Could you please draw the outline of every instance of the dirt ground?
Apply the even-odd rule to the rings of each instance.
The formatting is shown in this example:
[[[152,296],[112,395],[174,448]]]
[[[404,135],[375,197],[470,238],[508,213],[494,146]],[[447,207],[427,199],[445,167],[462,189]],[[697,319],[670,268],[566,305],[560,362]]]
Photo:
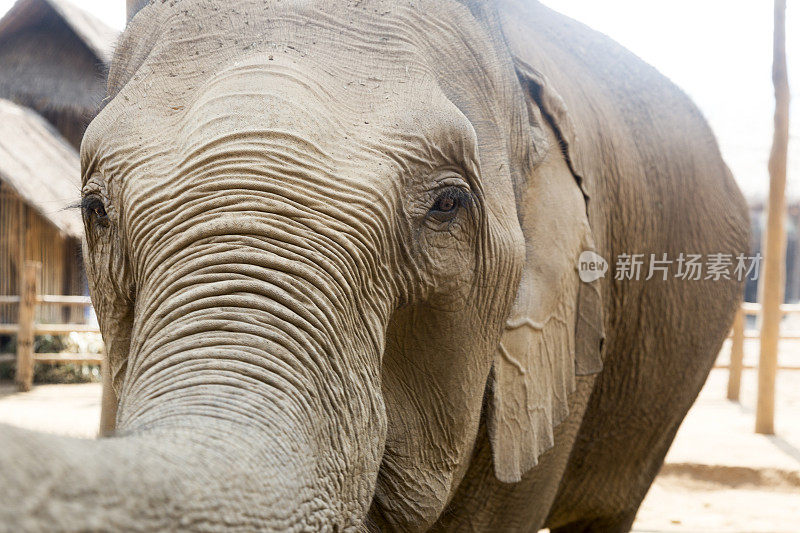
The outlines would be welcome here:
[[[636,532],[749,533],[800,533],[800,370],[779,371],[776,387],[776,436],[755,435],[754,430],[757,387],[757,370],[743,371],[740,403],[725,400],[728,375],[727,369],[715,369],[711,373],[701,394],[682,425],[666,459],[664,468],[649,492],[637,516],[634,528]],[[800,366],[800,343],[784,341],[779,364],[786,366]],[[757,366],[758,343],[748,341],[745,350],[745,366]],[[727,345],[718,359],[718,364],[728,364]]]
[[[25,428],[78,437],[93,438],[96,434],[99,426],[101,385],[96,383],[59,385],[35,385],[30,393],[17,393],[15,385],[10,382],[0,382],[0,422],[6,423]]]
[[[689,477],[662,475],[657,478],[639,512],[634,527],[635,532],[727,533],[732,532],[785,533],[797,533],[800,529],[800,488],[795,487],[794,491],[772,489],[765,487],[732,487],[725,484],[698,481]]]
[[[743,375],[741,404],[724,400],[728,370],[717,369],[712,371],[705,388],[684,422],[668,455],[665,466],[643,503],[634,526],[635,532],[732,533],[800,533],[800,371],[779,372],[777,396],[776,436],[766,437],[753,432],[757,372],[747,369]],[[59,385],[41,385],[24,394],[16,393],[12,383],[0,383],[0,421],[32,429],[84,437],[94,437],[99,420],[100,388],[99,384]],[[780,364],[800,364],[800,344],[783,347]],[[754,364],[758,347],[748,346],[745,364]],[[719,362],[725,363],[728,355],[723,351]]]

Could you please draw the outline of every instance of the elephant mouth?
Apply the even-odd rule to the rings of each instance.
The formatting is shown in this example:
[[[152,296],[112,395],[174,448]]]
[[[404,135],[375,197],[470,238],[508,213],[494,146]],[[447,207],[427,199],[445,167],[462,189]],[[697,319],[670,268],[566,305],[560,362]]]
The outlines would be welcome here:
[[[398,472],[399,465],[393,466],[392,451],[387,446],[379,470],[373,496],[363,524],[364,530],[370,532],[426,530],[435,521],[430,519],[439,515],[436,510],[423,505],[424,500],[412,498],[405,498],[401,495],[403,474]]]
[[[391,479],[392,465],[392,451],[391,444],[387,443],[385,447],[384,452],[379,469],[373,495],[364,523],[365,530],[369,532],[398,531],[402,531],[406,529],[394,518],[392,510],[395,507],[390,500],[393,491],[388,488],[392,485]]]
[[[363,530],[372,533],[376,533],[384,531],[394,531],[396,528],[391,520],[384,501],[383,491],[381,490],[382,480],[386,474],[386,453],[389,451],[385,449],[378,471],[377,478],[372,498],[366,515],[363,522]]]
[[[364,530],[370,533],[379,533],[387,530],[392,531],[396,529],[392,524],[387,515],[384,507],[377,496],[373,496],[367,515],[364,522]]]
[[[426,519],[419,513],[419,509],[404,508],[393,511],[396,506],[389,501],[382,491],[377,490],[371,501],[369,509],[363,523],[363,530],[372,533],[391,531],[426,531],[436,520]]]

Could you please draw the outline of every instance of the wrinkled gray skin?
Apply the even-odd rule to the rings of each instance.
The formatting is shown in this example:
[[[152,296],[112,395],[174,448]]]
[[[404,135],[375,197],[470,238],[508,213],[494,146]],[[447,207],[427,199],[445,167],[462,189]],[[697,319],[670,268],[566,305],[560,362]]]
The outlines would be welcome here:
[[[700,114],[677,88],[610,40],[533,2],[436,0],[335,2],[182,0],[149,4],[127,26],[110,73],[108,103],[87,131],[82,147],[87,265],[109,357],[104,424],[115,437],[93,441],[65,439],[4,427],[0,433],[0,520],[12,530],[261,530],[426,529],[600,531],[627,530],[719,348],[738,302],[740,283],[702,280],[599,281],[600,307],[585,312],[605,324],[604,371],[571,373],[583,354],[600,350],[598,338],[582,339],[574,300],[574,254],[590,241],[606,259],[625,253],[739,253],[747,249],[744,203]],[[503,375],[550,403],[550,378],[524,368],[523,353],[497,352],[510,312],[533,318],[536,306],[564,300],[564,330],[577,338],[555,347],[543,326],[548,365],[566,361],[565,395],[552,392],[554,407],[538,420],[555,434],[552,448],[544,435],[538,455],[520,444],[532,408],[504,389]]]

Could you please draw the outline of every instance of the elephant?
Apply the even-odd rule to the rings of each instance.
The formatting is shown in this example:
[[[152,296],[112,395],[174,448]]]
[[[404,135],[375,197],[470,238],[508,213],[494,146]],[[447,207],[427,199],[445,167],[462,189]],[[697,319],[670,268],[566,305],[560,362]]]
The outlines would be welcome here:
[[[102,438],[83,441],[4,426],[0,434],[0,517],[11,530],[386,531],[627,531],[726,336],[741,297],[742,281],[732,276],[612,275],[621,258],[746,253],[749,241],[747,208],[706,122],[688,97],[663,76],[612,40],[532,0],[236,0],[227,2],[154,0],[132,15],[114,53],[103,107],[85,133],[81,148],[85,259],[93,301],[106,345]],[[584,277],[581,257],[588,253],[601,268]]]

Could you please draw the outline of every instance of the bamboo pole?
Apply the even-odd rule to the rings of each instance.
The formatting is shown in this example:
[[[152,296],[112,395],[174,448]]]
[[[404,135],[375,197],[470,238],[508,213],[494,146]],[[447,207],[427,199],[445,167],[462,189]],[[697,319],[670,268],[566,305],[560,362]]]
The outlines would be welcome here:
[[[36,306],[37,288],[37,280],[41,266],[40,262],[25,262],[20,291],[19,316],[19,322],[17,338],[17,355],[15,379],[18,389],[24,393],[31,389],[33,380],[34,360],[33,354],[34,348],[34,315]]]
[[[786,243],[784,223],[785,217],[785,193],[789,131],[789,91],[785,45],[785,18],[786,0],[774,0],[773,67],[772,75],[775,97],[774,131],[773,142],[768,165],[770,178],[769,200],[762,286],[762,317],[758,382],[758,393],[755,429],[757,433],[774,434],[775,389],[779,341],[779,327],[782,316],[780,308],[784,293],[785,249]]]
[[[733,332],[730,356],[730,365],[728,377],[727,394],[727,400],[738,401],[740,397],[741,377],[743,367],[744,345],[744,337],[745,321],[744,310],[740,308],[736,314],[733,326]]]

